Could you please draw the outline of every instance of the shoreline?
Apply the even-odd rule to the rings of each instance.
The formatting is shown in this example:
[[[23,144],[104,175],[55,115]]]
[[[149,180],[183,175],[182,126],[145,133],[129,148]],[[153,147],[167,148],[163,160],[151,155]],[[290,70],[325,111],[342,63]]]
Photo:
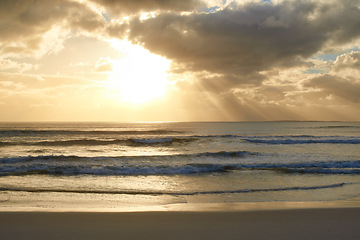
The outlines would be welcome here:
[[[113,213],[140,212],[233,212],[256,211],[296,210],[311,209],[333,209],[360,208],[360,196],[359,196],[348,199],[331,201],[280,201],[258,202],[244,202],[222,203],[177,203],[153,205],[145,205],[101,207],[95,207],[91,206],[83,207],[78,207],[71,206],[58,208],[54,206],[48,207],[10,206],[2,206],[0,201],[0,213],[13,212],[75,212],[82,213],[80,212],[108,213],[115,212]]]

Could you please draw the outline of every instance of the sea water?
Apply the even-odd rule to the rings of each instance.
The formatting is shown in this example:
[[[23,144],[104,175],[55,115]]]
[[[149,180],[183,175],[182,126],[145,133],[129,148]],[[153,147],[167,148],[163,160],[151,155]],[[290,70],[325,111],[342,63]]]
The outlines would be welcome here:
[[[290,201],[325,201],[349,199],[360,195],[360,122],[160,122],[148,123],[0,123],[0,205],[1,209],[14,208],[115,208],[137,207],[183,203],[224,203]]]

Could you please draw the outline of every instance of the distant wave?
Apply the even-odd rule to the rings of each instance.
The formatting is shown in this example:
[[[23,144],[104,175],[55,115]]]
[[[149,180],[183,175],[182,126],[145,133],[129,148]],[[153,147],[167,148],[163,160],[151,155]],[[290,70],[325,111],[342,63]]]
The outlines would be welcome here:
[[[324,185],[306,186],[299,186],[279,188],[266,188],[260,189],[256,188],[252,189],[239,189],[231,190],[209,191],[164,191],[132,190],[119,190],[87,189],[62,189],[36,188],[24,187],[20,188],[12,187],[0,187],[0,191],[15,191],[22,192],[43,193],[49,192],[64,193],[68,193],[107,194],[115,194],[138,195],[162,195],[185,196],[199,195],[222,194],[242,194],[260,192],[271,192],[286,191],[309,190],[314,190],[335,188],[339,188],[347,185],[356,184],[360,183],[337,183],[335,184]]]
[[[194,135],[190,137],[197,138],[238,138],[243,136],[240,135],[227,134],[223,135]]]
[[[242,151],[222,151],[218,152],[208,152],[195,154],[189,155],[186,156],[208,157],[243,157],[249,155],[258,155],[260,154],[256,152]]]
[[[147,139],[129,139],[135,143],[142,144],[149,144],[166,143],[171,143],[173,142],[173,138],[169,137],[167,138],[163,138]]]
[[[352,123],[348,123],[347,125],[340,125],[342,124],[336,125],[326,125],[312,126],[314,125],[306,126],[307,125],[295,127],[295,129],[331,129],[359,129],[360,127],[360,125],[357,123],[353,123],[353,125],[349,125]]]
[[[296,135],[292,136],[260,136],[243,138],[244,141],[252,143],[270,144],[274,145],[283,144],[360,144],[360,137],[355,137],[333,136],[317,136],[305,135],[301,135],[297,136]]]
[[[314,174],[360,174],[360,161],[339,161],[335,162],[322,162],[300,163],[278,164],[271,164],[267,163],[261,164],[255,164],[243,165],[242,168],[252,170],[268,170],[280,172],[285,173],[291,173]]]
[[[0,141],[0,147],[11,146],[12,145],[16,145],[16,143],[12,142],[4,141]]]
[[[217,139],[226,138],[232,141],[237,141],[240,143],[244,142],[258,144],[267,144],[274,145],[285,144],[289,145],[294,144],[360,144],[360,137],[350,136],[324,136],[302,135],[291,135],[269,136],[254,136],[232,135],[200,135],[174,136],[168,135],[160,136],[156,135],[147,137],[144,136],[140,137],[123,136],[118,138],[106,137],[103,138],[94,136],[89,137],[72,139],[62,138],[54,140],[51,137],[50,140],[24,141],[27,139],[22,137],[20,141],[10,140],[12,141],[0,141],[0,147],[12,146],[16,145],[21,146],[81,146],[112,145],[135,146],[133,147],[142,146],[169,146],[173,144],[186,144],[198,141],[206,142],[207,141],[212,141]]]
[[[202,165],[196,165],[170,166],[166,165],[152,166],[97,166],[93,165],[81,166],[68,165],[64,164],[63,166],[40,166],[40,164],[25,167],[5,167],[0,167],[1,171],[0,176],[38,175],[64,175],[69,176],[86,175],[109,176],[126,176],[133,175],[131,176],[144,175],[178,175],[199,174],[219,172],[224,172],[226,168],[220,165],[210,165],[206,164]]]
[[[139,146],[150,145],[148,146],[157,145],[169,145],[174,143],[185,144],[192,142],[197,140],[197,139],[189,137],[167,137],[163,138],[133,138],[129,139],[129,140],[133,146]]]
[[[139,156],[127,156],[105,157],[98,156],[96,157],[83,157],[72,155],[47,155],[31,156],[31,155],[23,157],[4,158],[0,158],[0,163],[23,163],[35,161],[37,162],[42,161],[45,163],[52,161],[58,161],[77,162],[82,161],[87,162],[98,161],[96,162],[117,161],[135,160],[156,159],[166,159],[181,158],[181,159],[185,158],[189,159],[193,158],[210,157],[220,157],[226,158],[239,157],[243,157],[249,155],[255,155],[259,154],[255,152],[241,151],[221,151],[219,152],[210,152],[187,154],[161,155]]]
[[[360,128],[360,126],[348,125],[332,125],[328,126],[321,126],[317,128],[324,129],[335,129],[350,128]]]
[[[197,140],[193,138],[191,138],[165,137],[167,138],[140,138],[118,139],[80,139],[58,140],[51,140],[28,142],[22,141],[18,142],[0,141],[0,147],[19,145],[20,146],[24,145],[27,146],[82,146],[113,145],[136,146],[144,146],[149,145],[147,146],[162,145],[169,145],[173,143],[187,143]]]
[[[0,142],[0,146],[9,146],[13,145],[26,146],[86,146],[105,145],[122,144],[126,144],[128,140],[121,140],[117,139],[113,140],[107,140],[87,139],[75,139],[73,140],[57,140],[53,141],[49,140],[33,142],[23,142],[25,141],[17,142]]]
[[[14,136],[26,136],[49,135],[163,135],[170,134],[181,133],[181,131],[177,131],[162,129],[156,129],[154,130],[126,130],[122,131],[114,130],[115,131],[107,130],[93,130],[89,131],[85,130],[0,130],[0,135],[9,137]]]
[[[360,161],[315,162],[307,163],[278,163],[274,164],[266,163],[241,163],[241,158],[251,155],[257,156],[257,153],[242,151],[236,152],[225,152],[203,153],[158,156],[106,157],[89,157],[67,156],[33,156],[14,158],[0,158],[0,176],[41,174],[52,175],[107,175],[111,176],[122,175],[178,175],[220,173],[224,173],[230,171],[273,171],[285,174],[294,174],[360,174]],[[230,163],[227,161],[221,161],[222,158],[226,159],[239,158],[239,163]],[[209,158],[214,158],[218,163],[209,163]]]
[[[84,146],[101,145],[105,145],[122,144],[126,143],[126,140],[121,140],[117,139],[113,140],[107,140],[87,139],[77,139],[75,140],[70,140],[50,141],[41,141],[33,143],[28,144],[31,145],[50,146],[73,146],[80,145]]]

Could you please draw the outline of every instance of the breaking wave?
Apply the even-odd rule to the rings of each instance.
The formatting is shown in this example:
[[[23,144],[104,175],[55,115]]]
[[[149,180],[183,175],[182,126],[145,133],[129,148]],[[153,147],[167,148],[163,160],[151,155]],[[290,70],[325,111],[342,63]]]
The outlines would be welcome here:
[[[118,162],[130,160],[134,161],[150,159],[164,159],[168,160],[175,159],[182,159],[186,158],[191,159],[191,158],[212,157],[224,158],[229,157],[227,158],[238,157],[243,157],[249,155],[255,155],[259,154],[255,152],[241,151],[221,151],[219,152],[209,152],[189,154],[160,155],[140,156],[128,156],[106,157],[100,157],[102,156],[94,157],[84,157],[72,155],[68,156],[62,155],[48,155],[32,156],[8,158],[0,158],[0,163],[23,163],[35,161],[42,161],[45,163],[52,161],[79,162],[77,161],[90,162],[95,161],[99,162],[104,161],[102,162],[111,161],[118,161]]]
[[[110,176],[145,175],[178,175],[224,173],[230,171],[272,171],[286,174],[360,174],[360,161],[345,161],[323,162],[299,163],[278,163],[274,164],[266,163],[242,163],[244,157],[257,157],[259,153],[243,151],[228,152],[225,151],[221,152],[210,152],[190,154],[146,156],[130,156],[108,157],[90,157],[68,156],[33,156],[13,158],[0,158],[0,176],[41,174],[52,175],[106,175]]]
[[[288,145],[295,144],[360,144],[360,137],[344,136],[323,136],[301,135],[270,136],[252,136],[230,135],[206,135],[202,136],[196,135],[191,136],[174,136],[129,138],[94,138],[70,139],[25,141],[0,141],[0,147],[13,146],[13,145],[24,146],[63,146],[67,147],[72,146],[98,146],[107,145],[138,146],[169,146],[173,144],[186,144],[198,141],[213,141],[222,138],[228,138],[232,141],[238,141],[240,144],[244,142],[258,144],[279,145],[284,144]]]

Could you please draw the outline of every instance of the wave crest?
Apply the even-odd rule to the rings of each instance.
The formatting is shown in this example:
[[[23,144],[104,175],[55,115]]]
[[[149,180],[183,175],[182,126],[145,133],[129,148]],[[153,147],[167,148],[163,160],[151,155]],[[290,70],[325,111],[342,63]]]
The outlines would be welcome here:
[[[315,162],[309,163],[276,163],[272,164],[268,163],[242,163],[244,157],[258,156],[257,153],[244,151],[226,152],[222,152],[185,154],[173,155],[141,156],[98,157],[60,156],[33,156],[13,158],[0,158],[0,176],[44,174],[49,175],[106,175],[110,176],[125,175],[176,175],[199,174],[224,173],[230,171],[274,171],[283,174],[360,174],[360,161]]]

